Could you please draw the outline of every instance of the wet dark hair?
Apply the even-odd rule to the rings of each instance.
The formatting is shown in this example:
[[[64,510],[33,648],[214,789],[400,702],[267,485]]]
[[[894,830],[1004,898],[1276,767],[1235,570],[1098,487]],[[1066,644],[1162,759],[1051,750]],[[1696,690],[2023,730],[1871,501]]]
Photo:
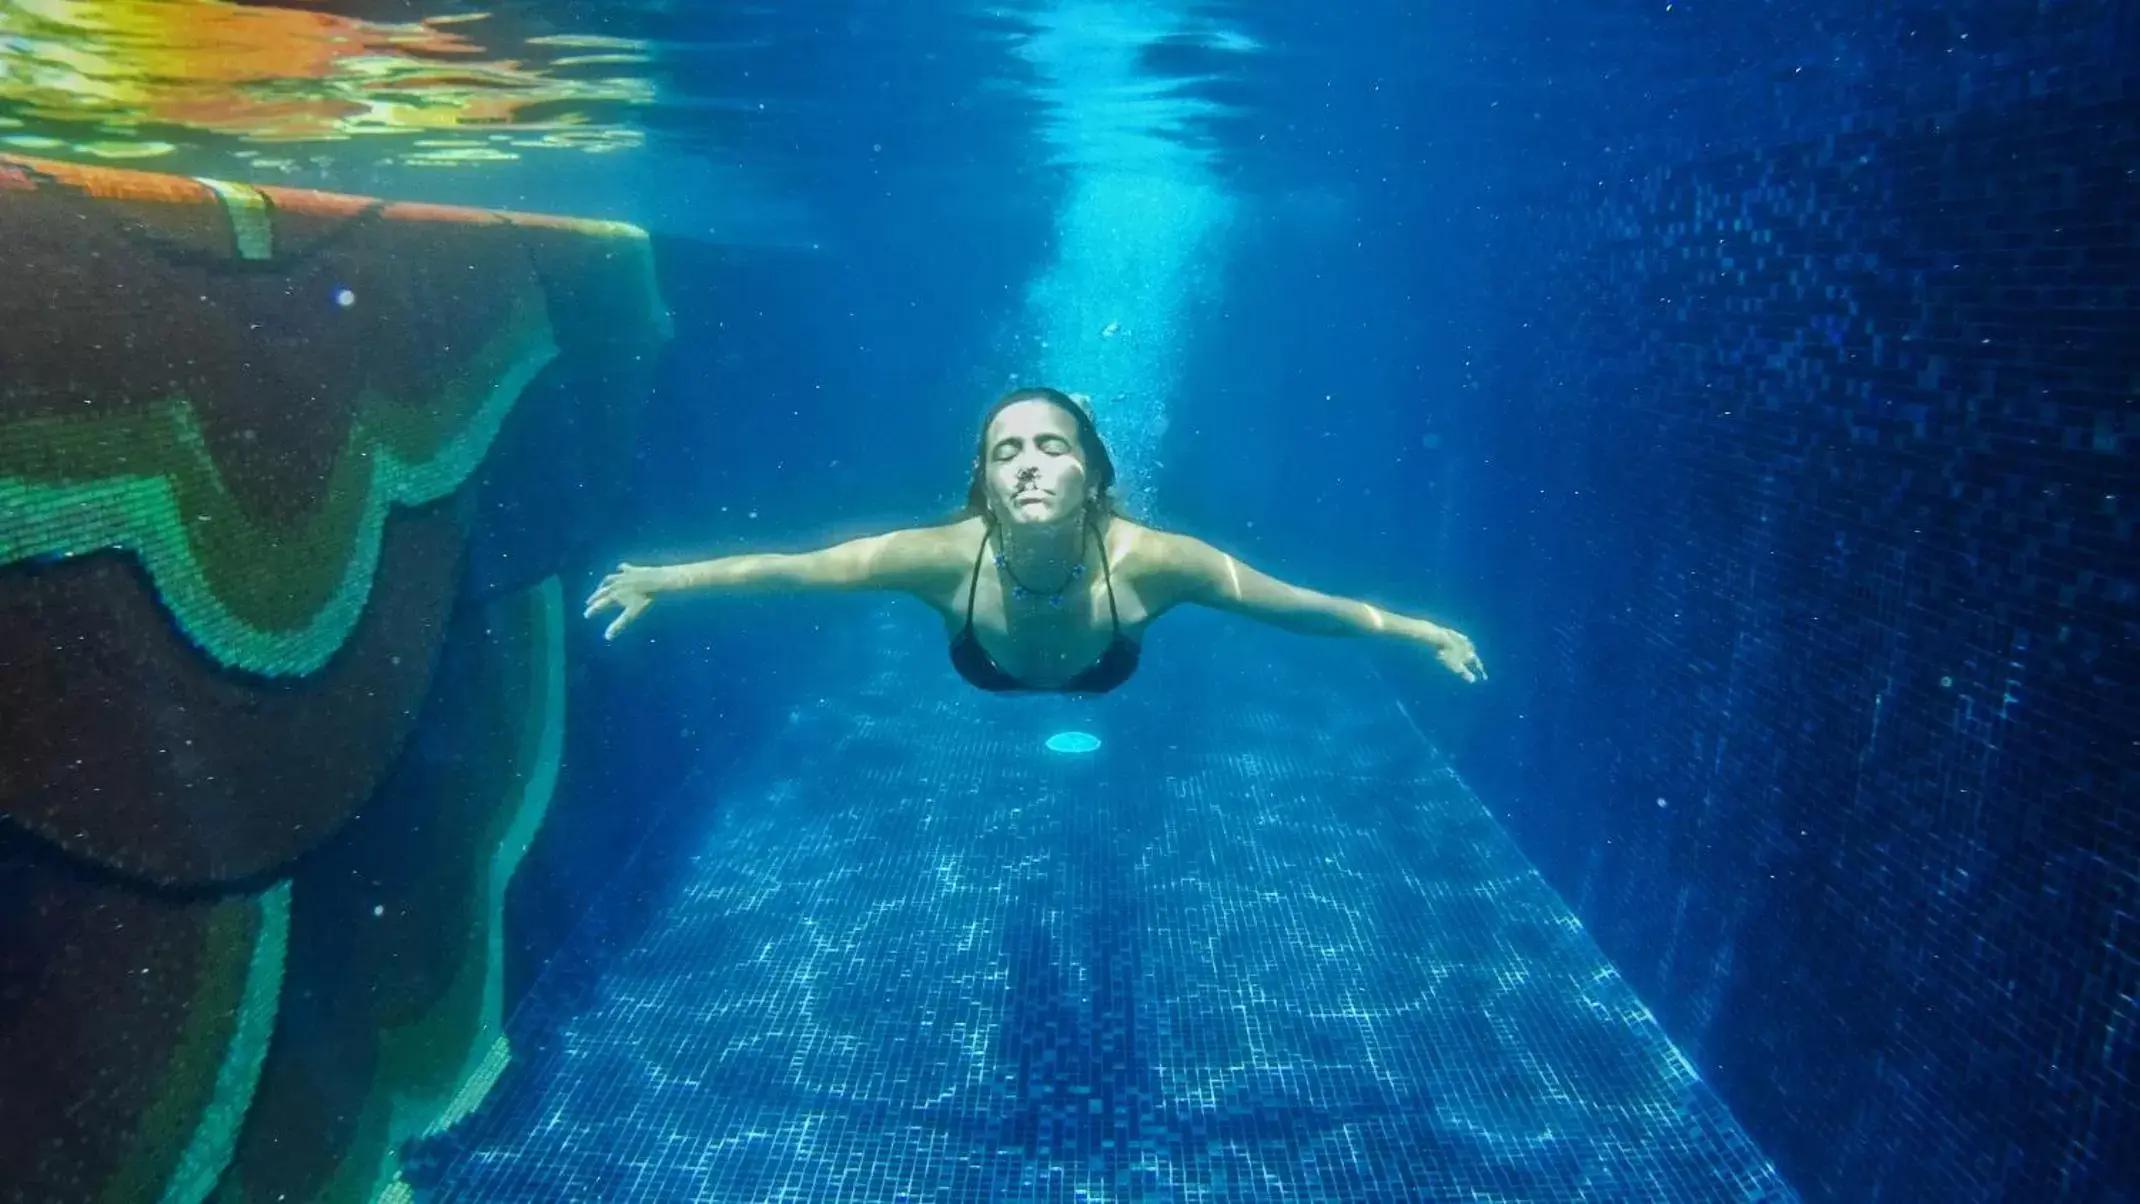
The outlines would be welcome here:
[[[1087,470],[1088,480],[1097,485],[1097,498],[1087,503],[1105,517],[1116,513],[1109,491],[1116,480],[1115,468],[1110,454],[1086,408],[1066,393],[1043,385],[1014,389],[996,401],[982,417],[964,513],[986,515],[988,498],[986,480],[988,430],[995,417],[1008,407],[1028,401],[1043,401],[1062,409],[1073,418]]]

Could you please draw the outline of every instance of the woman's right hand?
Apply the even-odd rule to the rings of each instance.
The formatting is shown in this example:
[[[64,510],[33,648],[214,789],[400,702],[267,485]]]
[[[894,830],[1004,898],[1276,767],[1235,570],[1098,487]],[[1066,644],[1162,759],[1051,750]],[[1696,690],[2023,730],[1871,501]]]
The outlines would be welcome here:
[[[605,577],[588,599],[583,617],[594,617],[606,607],[615,607],[620,612],[605,630],[603,639],[610,640],[649,607],[657,594],[675,588],[673,569],[660,566],[641,566],[622,562],[616,570]]]

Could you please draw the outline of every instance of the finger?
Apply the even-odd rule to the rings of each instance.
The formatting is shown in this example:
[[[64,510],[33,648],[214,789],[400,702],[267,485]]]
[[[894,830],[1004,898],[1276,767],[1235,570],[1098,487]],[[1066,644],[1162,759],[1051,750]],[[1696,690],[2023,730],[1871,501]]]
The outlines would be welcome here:
[[[612,639],[643,612],[647,604],[643,599],[635,602],[624,604],[619,615],[612,623],[605,634],[605,639]]]

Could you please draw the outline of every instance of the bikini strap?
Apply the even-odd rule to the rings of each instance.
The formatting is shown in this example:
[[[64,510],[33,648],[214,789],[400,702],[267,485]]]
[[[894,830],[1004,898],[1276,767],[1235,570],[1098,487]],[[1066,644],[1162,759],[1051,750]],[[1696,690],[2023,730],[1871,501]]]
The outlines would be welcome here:
[[[1103,528],[1099,533],[1104,577],[1114,635],[1119,639],[1120,633],[1119,615],[1112,586],[1108,552],[1105,533]]]
[[[982,560],[985,555],[990,534],[993,529],[991,520],[984,514],[983,536],[977,549],[972,575],[969,585],[969,594],[965,617],[965,630],[971,631],[975,596],[978,590],[978,581]]]

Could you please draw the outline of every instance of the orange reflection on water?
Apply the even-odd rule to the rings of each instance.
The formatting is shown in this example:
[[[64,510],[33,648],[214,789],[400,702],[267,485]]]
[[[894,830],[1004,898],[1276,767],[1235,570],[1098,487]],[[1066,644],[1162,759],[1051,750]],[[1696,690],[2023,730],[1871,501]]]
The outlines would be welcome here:
[[[406,162],[476,161],[515,157],[514,147],[568,147],[599,150],[637,145],[642,135],[623,112],[655,99],[651,80],[623,73],[650,62],[645,45],[619,38],[565,36],[528,39],[516,47],[520,57],[503,57],[477,40],[487,24],[481,13],[389,25],[296,8],[232,4],[221,0],[11,0],[0,6],[0,148],[48,150],[66,146],[101,157],[147,157],[210,134],[264,143],[326,142],[367,135],[456,134],[468,137],[413,140],[396,154]]]

